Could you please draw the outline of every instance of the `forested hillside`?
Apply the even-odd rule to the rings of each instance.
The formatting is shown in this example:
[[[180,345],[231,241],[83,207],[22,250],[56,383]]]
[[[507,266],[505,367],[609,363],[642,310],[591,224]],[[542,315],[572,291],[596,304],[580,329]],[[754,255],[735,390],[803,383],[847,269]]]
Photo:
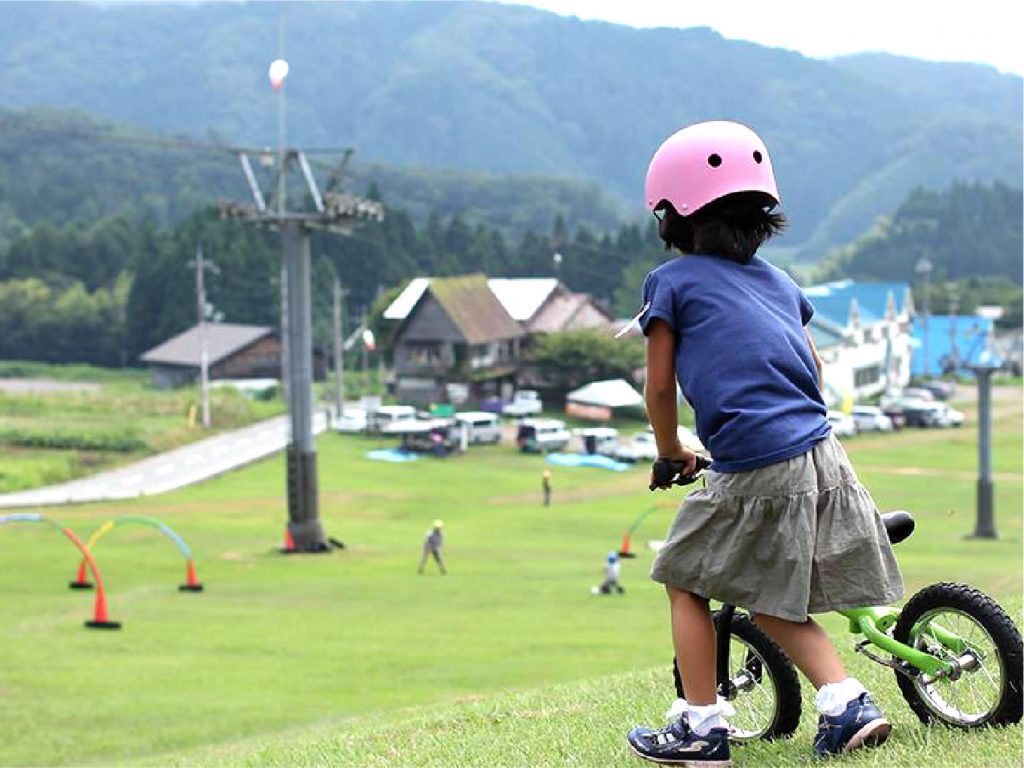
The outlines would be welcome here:
[[[897,205],[917,184],[940,189],[956,180],[1020,182],[1022,80],[981,66],[928,64],[881,55],[816,61],[792,52],[728,40],[707,29],[636,29],[564,18],[527,8],[470,2],[273,4],[13,4],[5,6],[0,33],[0,104],[68,106],[117,120],[205,138],[209,131],[229,142],[270,144],[276,137],[275,99],[265,81],[266,63],[276,54],[279,9],[283,7],[291,74],[288,82],[289,136],[303,146],[354,146],[363,159],[391,164],[554,175],[597,180],[636,212],[643,171],[652,150],[674,127],[703,118],[728,117],[754,124],[772,148],[791,228],[783,243],[803,248],[802,258],[820,258],[829,247],[847,242]]]
[[[135,222],[148,218],[160,226],[174,225],[221,198],[245,198],[249,194],[236,156],[207,136],[200,140],[173,137],[93,119],[80,113],[49,110],[0,110],[0,246],[39,224],[88,226],[97,220],[114,214]],[[372,184],[422,224],[432,211],[446,218],[457,213],[472,222],[496,227],[507,237],[518,239],[528,230],[547,229],[556,215],[602,230],[613,228],[623,221],[624,209],[594,181],[523,175],[499,175],[448,169],[414,169],[368,163],[354,156],[346,174],[348,188],[363,194]],[[322,179],[335,166],[340,157],[320,154],[312,158]]]
[[[949,311],[951,294],[957,296],[959,311],[970,312],[979,304],[998,304],[1007,308],[1006,325],[1019,325],[1021,321],[1022,279],[1024,240],[1021,218],[1024,201],[1023,191],[998,184],[989,187],[976,184],[957,183],[942,191],[916,188],[891,216],[880,219],[874,228],[847,247],[840,249],[822,265],[821,276],[826,279],[897,280],[916,284],[919,292],[922,288],[922,279],[916,268],[923,258],[932,264],[932,307],[939,312]]]

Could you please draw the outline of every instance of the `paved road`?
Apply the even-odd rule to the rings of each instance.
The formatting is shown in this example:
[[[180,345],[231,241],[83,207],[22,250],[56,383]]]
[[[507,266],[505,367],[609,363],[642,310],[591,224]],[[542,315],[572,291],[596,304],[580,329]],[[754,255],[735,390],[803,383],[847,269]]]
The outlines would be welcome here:
[[[0,495],[0,509],[114,500],[159,494],[199,482],[260,459],[283,449],[288,441],[288,427],[286,417],[277,417],[253,425],[199,441],[118,469],[54,486]],[[326,429],[327,419],[323,411],[314,415],[314,433],[319,434]]]

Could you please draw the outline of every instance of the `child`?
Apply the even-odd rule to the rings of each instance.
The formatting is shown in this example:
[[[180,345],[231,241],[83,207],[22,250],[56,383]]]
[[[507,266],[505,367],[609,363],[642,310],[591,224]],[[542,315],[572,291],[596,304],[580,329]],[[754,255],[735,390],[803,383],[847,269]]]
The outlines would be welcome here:
[[[552,474],[550,470],[544,469],[542,477],[543,506],[547,507],[550,506],[552,488],[551,481]]]
[[[634,728],[627,737],[632,750],[644,758],[670,765],[730,766],[728,732],[715,687],[715,636],[707,601],[714,599],[745,607],[815,686],[820,720],[813,750],[825,756],[883,743],[892,728],[861,684],[847,674],[828,636],[807,614],[892,602],[902,597],[903,584],[877,508],[857,479],[841,446],[830,432],[820,388],[822,365],[806,327],[814,309],[788,275],[755,255],[758,246],[785,226],[768,151],[756,133],[737,123],[718,121],[691,125],[668,138],[654,154],[646,179],[646,205],[658,219],[660,238],[683,254],[652,271],[645,280],[640,325],[648,338],[645,400],[661,457],[684,461],[684,475],[695,470],[695,457],[677,439],[676,380],[695,411],[698,435],[714,457],[705,486],[688,494],[652,567],[652,579],[665,584],[670,599],[673,639],[688,704],[687,713],[663,729]]]
[[[428,558],[432,556],[436,562],[442,575],[446,575],[446,570],[441,552],[443,544],[443,521],[438,519],[433,521],[432,529],[427,534],[423,542],[421,558],[418,569],[418,573],[422,575]]]
[[[615,592],[621,595],[625,591],[620,582],[621,572],[621,567],[618,554],[614,551],[607,554],[604,572],[604,579],[602,585],[592,587],[592,594],[609,594]]]

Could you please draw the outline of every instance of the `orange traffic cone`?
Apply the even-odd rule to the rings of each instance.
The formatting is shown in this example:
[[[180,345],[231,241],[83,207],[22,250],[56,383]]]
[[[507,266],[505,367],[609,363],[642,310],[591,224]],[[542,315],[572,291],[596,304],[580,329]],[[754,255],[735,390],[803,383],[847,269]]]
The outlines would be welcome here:
[[[96,599],[94,607],[94,619],[85,622],[85,626],[90,628],[105,629],[121,629],[120,622],[110,620],[108,614],[105,593],[102,582],[98,581]]]
[[[69,588],[80,590],[88,590],[93,588],[93,584],[88,580],[86,570],[86,562],[83,558],[80,563],[77,576],[75,581],[69,582]]]
[[[618,555],[623,558],[634,558],[637,556],[630,549],[630,535],[628,531],[624,536],[622,542]]]
[[[198,581],[194,561],[190,559],[187,564],[187,578],[186,583],[179,586],[179,591],[190,592],[202,592],[204,589],[202,583]]]
[[[295,551],[295,545],[294,540],[289,528],[286,525],[284,541],[284,545],[282,552],[286,553]]]

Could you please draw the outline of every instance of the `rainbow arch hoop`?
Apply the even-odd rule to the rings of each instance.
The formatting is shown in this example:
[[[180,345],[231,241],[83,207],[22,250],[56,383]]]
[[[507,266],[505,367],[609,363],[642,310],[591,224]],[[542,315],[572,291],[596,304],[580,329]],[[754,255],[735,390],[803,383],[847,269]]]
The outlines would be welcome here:
[[[102,538],[116,528],[128,525],[141,525],[156,530],[172,542],[186,561],[186,582],[178,586],[181,592],[202,592],[204,587],[197,577],[194,558],[190,549],[182,537],[157,518],[146,516],[126,515],[107,520],[92,533],[86,545],[87,549],[91,552]],[[93,589],[93,584],[87,579],[85,558],[80,563],[76,579],[68,584],[71,589]]]
[[[81,575],[85,577],[85,567],[88,566],[96,585],[96,596],[93,619],[85,621],[85,626],[96,629],[121,629],[120,622],[110,620],[108,614],[105,590],[101,574],[93,558],[89,547],[69,528],[39,513],[14,513],[0,516],[0,525],[23,523],[28,524],[42,524],[48,526],[62,534],[79,550],[82,556],[82,564]]]

